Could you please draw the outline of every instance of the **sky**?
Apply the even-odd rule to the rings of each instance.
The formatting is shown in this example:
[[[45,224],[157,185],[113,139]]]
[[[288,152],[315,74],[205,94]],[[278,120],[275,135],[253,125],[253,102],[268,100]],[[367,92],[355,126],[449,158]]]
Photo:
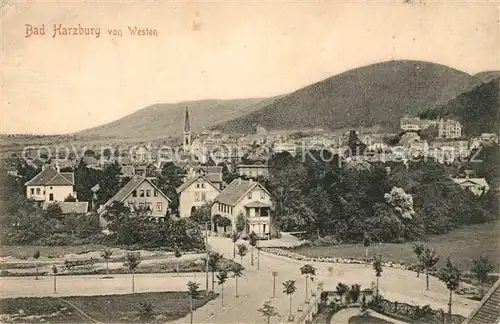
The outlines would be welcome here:
[[[1,9],[2,71],[0,121],[0,133],[70,133],[110,122],[152,104],[204,99],[228,99],[271,96],[286,93],[353,68],[395,59],[413,59],[440,63],[471,74],[489,70],[500,70],[499,31],[500,6],[494,2],[465,2],[461,1],[404,3],[400,1],[386,2],[312,2],[300,1],[260,2],[256,1],[236,2],[93,1],[38,1],[24,2],[3,0]],[[100,36],[53,35],[54,24],[66,27],[100,28]],[[131,36],[128,26],[157,30],[157,36]],[[45,35],[26,36],[27,25],[38,27],[45,25]],[[122,30],[122,37],[109,35],[111,29]]]

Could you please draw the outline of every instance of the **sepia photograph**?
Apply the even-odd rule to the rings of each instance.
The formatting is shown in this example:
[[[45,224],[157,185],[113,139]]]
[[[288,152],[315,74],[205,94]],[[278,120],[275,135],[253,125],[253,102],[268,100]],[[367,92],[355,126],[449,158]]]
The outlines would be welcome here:
[[[337,324],[500,324],[500,2],[495,0],[277,1],[57,0],[0,0],[0,323]]]

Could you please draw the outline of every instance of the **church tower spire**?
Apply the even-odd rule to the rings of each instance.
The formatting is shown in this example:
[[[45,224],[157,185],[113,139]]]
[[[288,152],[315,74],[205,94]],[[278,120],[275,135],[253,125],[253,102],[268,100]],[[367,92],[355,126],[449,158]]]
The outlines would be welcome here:
[[[191,148],[191,130],[190,125],[188,108],[186,108],[185,113],[184,129],[183,138],[183,146],[184,150],[190,150]]]

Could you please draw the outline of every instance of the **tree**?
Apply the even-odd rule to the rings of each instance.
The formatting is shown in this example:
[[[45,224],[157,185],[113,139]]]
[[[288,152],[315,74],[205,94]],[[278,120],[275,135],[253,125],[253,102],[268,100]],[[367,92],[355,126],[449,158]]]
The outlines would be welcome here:
[[[227,227],[231,226],[231,221],[228,217],[222,216],[224,217],[221,217],[217,224],[219,226],[223,227],[224,231],[225,234],[227,230]]]
[[[222,286],[221,287],[221,296],[222,306],[224,306],[224,283],[227,281],[228,275],[226,270],[221,270],[217,275],[218,285]]]
[[[241,260],[241,265],[243,265],[243,257],[248,253],[248,249],[246,244],[242,243],[241,243],[237,245],[237,254],[240,256]]]
[[[215,278],[214,280],[215,273],[219,268],[219,262],[223,259],[223,255],[217,252],[211,251],[210,253],[209,251],[209,256],[208,267],[212,274],[212,290],[213,292],[214,288]]]
[[[251,246],[251,264],[253,267],[254,263],[254,249],[257,244],[258,240],[258,238],[257,234],[253,231],[249,234],[248,239],[249,237],[249,243]]]
[[[309,264],[306,264],[300,268],[300,273],[305,276],[306,287],[305,290],[305,302],[308,303],[308,281],[310,277],[312,282],[316,273],[316,268],[313,266]]]
[[[140,263],[141,262],[140,257],[140,252],[136,252],[138,253],[127,253],[126,257],[126,261],[124,262],[124,266],[127,267],[132,274],[132,292],[135,292],[135,288],[134,275],[136,269]]]
[[[110,260],[113,253],[111,249],[107,248],[101,251],[101,257],[105,260],[106,264],[106,276],[110,275],[109,274],[109,265],[108,267],[109,260]]]
[[[376,278],[376,297],[378,301],[379,295],[379,278],[380,278],[383,271],[382,264],[382,260],[381,255],[377,255],[379,256],[375,256],[373,264],[373,268],[375,272]]]
[[[64,200],[64,202],[76,202],[77,200],[73,195],[69,194]]]
[[[197,207],[191,215],[192,220],[193,220],[199,224],[205,224],[205,223],[210,221],[211,219],[211,203],[207,202],[198,208]]]
[[[418,263],[417,268],[417,276],[418,278],[422,267],[421,257],[425,247],[422,243],[418,242],[417,242],[413,244],[413,251],[415,254],[417,258]]]
[[[358,284],[353,284],[349,290],[349,298],[352,303],[357,303],[358,300],[361,293],[361,286]]]
[[[346,284],[342,283],[338,283],[336,287],[335,293],[339,296],[341,300],[341,305],[343,302],[343,296],[349,291],[349,287]]]
[[[230,237],[233,243],[233,260],[236,256],[236,243],[240,237],[240,235],[237,231],[233,231]]]
[[[450,258],[448,258],[446,264],[438,272],[438,279],[444,283],[449,291],[449,301],[448,306],[449,322],[452,323],[452,292],[457,290],[460,284],[461,276],[459,269],[453,264]]]
[[[369,235],[365,232],[364,236],[363,243],[366,249],[365,250],[365,267],[367,267],[368,263],[368,251],[369,247],[371,244],[371,239]]]
[[[483,294],[484,285],[487,281],[489,277],[489,274],[493,271],[494,267],[492,263],[489,261],[488,257],[481,255],[479,259],[475,259],[473,260],[473,264],[471,268],[471,271],[480,284],[481,286],[481,294]]]
[[[426,273],[426,290],[429,290],[429,281],[430,271],[432,271],[439,260],[439,257],[436,256],[436,250],[427,246],[425,246],[423,252],[421,256],[421,262],[422,266]]]
[[[268,301],[264,303],[262,307],[258,309],[258,313],[259,312],[266,318],[267,322],[267,324],[270,324],[270,321],[272,317],[279,316],[279,312],[277,310],[274,306],[272,306],[270,301]]]
[[[36,260],[38,260],[40,257],[40,251],[38,250],[33,254],[33,258]],[[35,280],[38,280],[38,263],[39,262],[35,261],[36,269],[36,276]]]
[[[234,267],[232,271],[233,271],[233,273],[232,277],[235,278],[235,297],[238,297],[238,277],[239,279],[242,275],[242,272],[244,268],[240,265],[238,265]]]
[[[246,221],[242,211],[236,217],[235,226],[236,230],[238,233],[242,233],[245,229]]]
[[[200,298],[200,293],[198,289],[199,289],[199,284],[191,281],[190,280],[187,284],[188,290],[188,294],[190,297],[190,323],[192,324],[193,322],[193,300]]]
[[[296,282],[293,280],[287,280],[287,281],[283,283],[283,293],[289,296],[289,320],[291,320],[292,314],[292,296],[296,291]]]
[[[179,261],[182,255],[179,249],[179,248],[176,247],[174,251],[174,255],[176,259],[176,273],[178,277],[179,274]]]
[[[57,293],[57,278],[58,270],[56,266],[57,265],[53,265],[52,270],[54,278],[54,283],[53,288],[54,294]]]
[[[50,203],[52,204],[49,204],[45,210],[44,209],[43,216],[47,219],[51,219],[62,220],[63,216],[63,212],[62,209],[59,204],[55,203]]]

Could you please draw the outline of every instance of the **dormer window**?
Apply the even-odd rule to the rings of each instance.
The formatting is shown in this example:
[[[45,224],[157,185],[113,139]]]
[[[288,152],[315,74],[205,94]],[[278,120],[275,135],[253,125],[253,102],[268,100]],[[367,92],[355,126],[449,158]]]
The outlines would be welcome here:
[[[252,199],[252,192],[249,192],[247,197],[249,198],[247,199]]]

